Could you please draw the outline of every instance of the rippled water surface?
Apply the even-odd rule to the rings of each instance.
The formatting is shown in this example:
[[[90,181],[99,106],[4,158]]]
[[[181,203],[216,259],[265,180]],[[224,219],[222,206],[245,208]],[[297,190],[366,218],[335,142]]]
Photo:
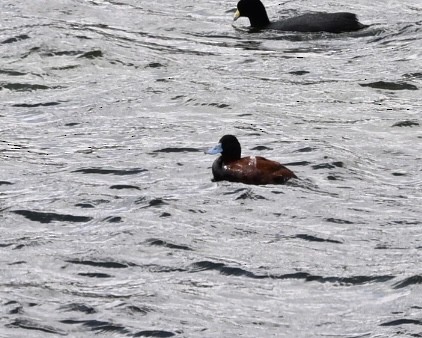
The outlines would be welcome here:
[[[126,337],[422,337],[422,171],[421,95],[422,81],[422,7],[418,0],[334,2],[326,1],[265,2],[271,19],[311,11],[353,11],[369,28],[359,32],[338,34],[248,33],[246,18],[231,24],[236,1],[112,1],[102,0],[24,1],[1,1],[0,44],[0,261],[0,337],[101,336]],[[252,186],[228,182],[212,183],[211,166],[215,158],[202,152],[228,133],[235,134],[243,145],[243,153],[264,156],[284,163],[301,178],[282,186]]]

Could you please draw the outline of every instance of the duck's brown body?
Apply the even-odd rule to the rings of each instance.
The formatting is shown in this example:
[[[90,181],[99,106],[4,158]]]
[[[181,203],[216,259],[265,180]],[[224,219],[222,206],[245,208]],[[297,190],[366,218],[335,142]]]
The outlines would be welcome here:
[[[239,182],[247,184],[263,185],[268,184],[281,184],[286,183],[289,179],[298,177],[293,172],[281,164],[275,161],[269,160],[263,157],[259,156],[240,157],[240,145],[235,137],[231,135],[225,135],[220,141],[219,145],[208,152],[215,153],[221,152],[221,156],[215,160],[212,167],[212,171],[215,181],[224,181]]]

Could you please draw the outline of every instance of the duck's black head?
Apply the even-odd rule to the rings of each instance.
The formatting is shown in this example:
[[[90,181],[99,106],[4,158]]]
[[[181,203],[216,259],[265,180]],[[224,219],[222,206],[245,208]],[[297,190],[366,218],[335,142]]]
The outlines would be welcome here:
[[[261,28],[267,26],[270,22],[266,11],[264,6],[260,0],[240,0],[237,5],[237,10],[235,14],[234,19],[235,20],[242,16],[244,17],[248,17],[250,22],[251,27],[257,28]]]
[[[241,147],[239,142],[235,136],[231,135],[224,135],[219,141],[219,143],[214,147],[210,149],[207,153],[211,154],[215,154],[220,153],[223,160],[223,162],[229,162],[235,160],[241,159]]]

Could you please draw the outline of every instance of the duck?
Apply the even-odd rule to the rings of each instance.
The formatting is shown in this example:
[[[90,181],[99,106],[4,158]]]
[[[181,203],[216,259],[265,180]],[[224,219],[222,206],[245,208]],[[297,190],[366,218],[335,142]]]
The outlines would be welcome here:
[[[233,135],[224,135],[215,146],[206,151],[207,154],[221,154],[213,163],[212,170],[214,181],[223,181],[238,182],[246,184],[258,185],[275,184],[284,184],[289,180],[297,177],[292,171],[278,162],[259,156],[255,156],[241,157],[241,146],[237,138]]]
[[[240,0],[237,5],[237,10],[234,16],[234,22],[240,17],[245,17],[249,18],[251,28],[255,30],[268,29],[282,31],[311,32],[321,32],[338,33],[356,31],[368,27],[358,21],[356,14],[348,12],[339,12],[331,13],[319,12],[309,13],[274,22],[270,21],[263,3],[259,0]]]

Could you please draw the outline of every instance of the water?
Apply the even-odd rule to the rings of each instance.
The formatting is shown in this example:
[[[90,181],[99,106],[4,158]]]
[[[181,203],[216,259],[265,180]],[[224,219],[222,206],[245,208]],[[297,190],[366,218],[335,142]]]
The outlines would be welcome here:
[[[345,34],[247,33],[247,20],[239,20],[231,27],[235,1],[82,1],[2,1],[0,35],[0,148],[1,272],[0,283],[0,337],[92,336],[141,337],[375,337],[422,336],[422,321],[421,150],[421,6],[417,0],[341,3],[300,1],[283,3],[265,1],[271,18],[312,10],[355,11],[363,23],[374,24],[366,31]],[[257,186],[211,181],[212,156],[202,154],[204,148],[214,145],[227,132],[238,136],[245,154],[261,155],[287,164],[301,179],[283,186]]]

